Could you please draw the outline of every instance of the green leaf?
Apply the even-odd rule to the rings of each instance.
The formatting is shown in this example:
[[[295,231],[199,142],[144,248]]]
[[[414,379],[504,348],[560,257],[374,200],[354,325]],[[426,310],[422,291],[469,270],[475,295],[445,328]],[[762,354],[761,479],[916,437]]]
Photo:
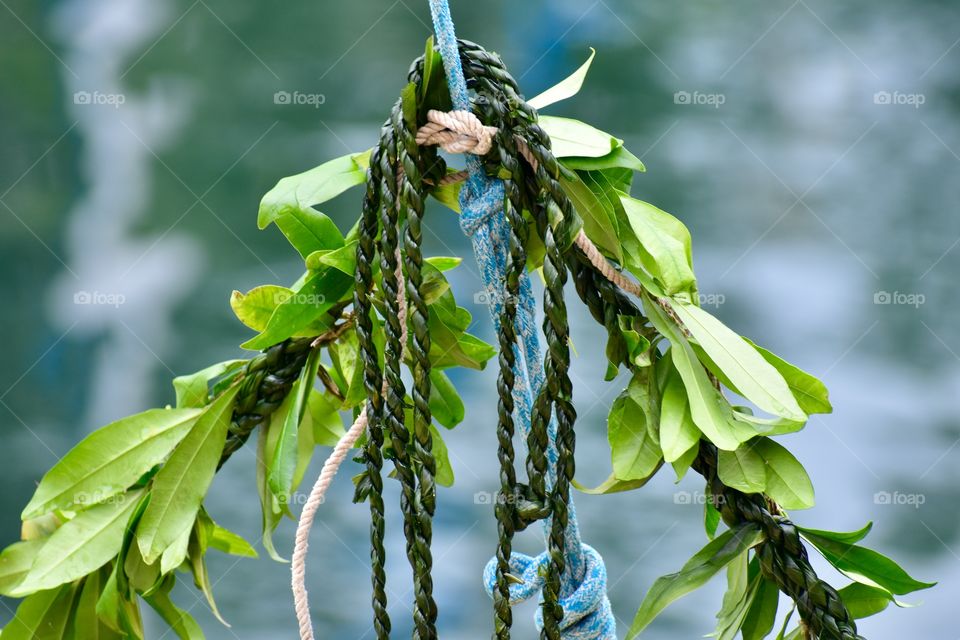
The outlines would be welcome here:
[[[145,599],[148,603],[172,629],[180,640],[204,640],[205,637],[201,628],[194,618],[187,612],[177,607],[169,598],[169,592],[173,586],[175,580],[171,575],[167,581],[165,587]]]
[[[90,574],[83,580],[79,595],[76,600],[76,608],[68,623],[66,637],[75,640],[123,640],[123,636],[108,626],[97,614],[97,604],[103,588],[109,577],[110,573],[109,566]]]
[[[296,335],[324,315],[351,289],[353,279],[335,268],[328,268],[322,271],[310,274],[292,296],[279,304],[270,319],[266,328],[262,333],[243,344],[243,348],[253,350],[264,350]]]
[[[854,619],[860,619],[872,616],[886,609],[891,602],[896,602],[892,594],[885,589],[854,582],[838,591],[846,608]]]
[[[339,411],[339,403],[333,398],[324,393],[315,390],[311,394],[308,401],[308,410],[305,416],[309,418],[315,444],[325,446],[335,446],[345,433],[343,421]]]
[[[826,560],[837,569],[858,583],[881,588],[899,596],[934,586],[936,583],[921,582],[913,578],[892,560],[874,550],[822,536],[808,531],[802,531],[801,535],[819,550]]]
[[[799,461],[785,448],[769,438],[761,437],[752,446],[753,450],[765,461],[767,472],[765,492],[781,506],[787,509],[805,509],[814,506],[814,489],[807,473]]]
[[[166,548],[161,556],[160,565],[161,574],[167,574],[178,568],[183,564],[187,557],[189,540],[191,530],[187,529],[169,546]]]
[[[602,483],[596,487],[590,488],[580,483],[574,479],[572,483],[577,490],[588,495],[604,495],[630,491],[645,486],[656,473],[662,465],[662,460],[647,478],[626,481],[618,480],[613,473]]]
[[[306,172],[282,179],[261,201],[258,217],[258,225],[261,230],[275,222],[304,258],[316,251],[324,249],[334,249],[343,246],[343,238],[336,226],[328,217],[312,208],[337,196],[351,188],[365,183],[366,172],[357,161],[358,154],[337,158]]]
[[[164,460],[195,423],[200,412],[196,409],[153,409],[112,423],[94,432],[81,441],[44,476],[33,497],[23,512],[22,519],[27,520],[57,509],[81,509],[107,500],[127,490],[144,474]]]
[[[747,443],[746,443],[734,451],[719,451],[718,462],[718,474],[722,482],[727,486],[746,493],[762,493],[766,486],[767,469],[763,458]]]
[[[626,219],[638,242],[634,251],[641,267],[660,282],[663,286],[666,294],[673,295],[681,292],[695,290],[696,282],[692,267],[690,235],[685,226],[678,220],[669,214],[645,202],[635,199],[623,194],[620,198]]]
[[[320,350],[312,350],[298,380],[294,383],[289,396],[290,407],[286,414],[269,470],[268,481],[271,492],[284,504],[288,504],[293,488],[294,475],[297,465],[298,435],[299,427],[307,406],[307,399],[313,387],[319,363]]]
[[[450,462],[448,449],[440,433],[433,424],[431,428],[433,448],[433,453],[436,463],[436,472],[435,479],[438,485],[445,487],[453,487],[455,480],[453,468]]]
[[[226,440],[227,430],[231,421],[233,404],[240,387],[235,385],[209,405],[177,447],[153,480],[150,502],[142,518],[137,531],[138,546],[146,562],[152,563],[188,528],[193,524],[201,504],[212,481]]]
[[[569,156],[584,157],[605,157],[621,144],[620,140],[583,122],[574,119],[548,116],[540,116],[538,122],[551,139],[554,157],[560,158]]]
[[[601,171],[613,169],[624,169],[630,172],[632,177],[632,172],[645,172],[645,167],[641,160],[623,146],[618,146],[606,156],[594,157],[571,156],[560,159],[561,164],[570,169],[581,171]],[[625,192],[626,189],[619,189]]]
[[[714,504],[709,500],[704,501],[704,527],[706,535],[710,539],[714,539],[716,535],[721,519],[721,514]]]
[[[670,341],[672,359],[685,387],[694,424],[717,447],[724,450],[734,450],[739,446],[741,439],[733,426],[732,411],[726,401],[713,386],[689,343],[676,326],[649,296],[644,298],[645,302],[644,307],[651,322],[660,333]]]
[[[699,453],[699,442],[690,447],[689,449],[676,460],[671,463],[677,478],[675,483],[679,483],[684,477]]]
[[[210,382],[224,375],[237,370],[248,362],[248,360],[236,359],[215,364],[195,373],[174,378],[173,383],[177,400],[177,408],[181,409],[188,408],[203,408],[208,403],[210,391],[209,386]]]
[[[33,540],[16,542],[4,549],[0,556],[0,594],[10,596],[15,589],[26,575],[36,560],[38,552],[45,545],[46,539]]]
[[[463,259],[459,257],[435,256],[433,257],[425,258],[425,262],[431,265],[441,272],[444,272],[452,270],[462,264]]]
[[[209,547],[230,555],[249,558],[258,558],[258,554],[251,544],[237,534],[222,527],[214,523],[213,527],[210,533],[209,542]]]
[[[63,640],[68,619],[76,592],[76,585],[65,585],[59,588],[47,590],[27,597],[18,607],[10,623],[3,629],[0,640]]]
[[[556,85],[548,89],[542,93],[527,101],[528,104],[534,108],[539,110],[556,103],[574,96],[579,92],[581,88],[592,63],[596,55],[596,51],[591,47],[591,53],[587,61],[572,74]]]
[[[586,184],[580,175],[574,173],[570,176],[560,176],[560,183],[583,221],[583,229],[586,234],[598,247],[617,260],[622,262],[622,252],[617,230],[615,209],[609,198],[599,196],[591,187]]]
[[[734,529],[728,530],[710,542],[687,562],[679,572],[663,576],[657,579],[646,595],[627,633],[628,640],[636,638],[655,618],[664,609],[674,601],[704,585],[707,581],[743,552],[759,543],[764,537],[756,525],[746,524]]]
[[[757,345],[749,339],[743,338],[759,352],[761,356],[775,368],[784,378],[802,410],[807,414],[824,414],[832,412],[832,406],[829,400],[829,392],[824,383],[815,377],[779,357],[768,350]]]
[[[756,595],[760,576],[750,576],[748,551],[744,551],[727,566],[727,575],[728,587],[723,598],[721,610],[717,614],[718,623],[713,635],[720,640],[734,640],[748,613]]]
[[[797,529],[803,533],[807,533],[829,540],[843,544],[855,544],[865,538],[873,528],[873,522],[868,522],[864,527],[858,530],[850,532],[836,532],[809,528],[797,526]]]
[[[283,509],[269,488],[267,479],[268,471],[268,461],[272,460],[280,430],[277,425],[282,424],[282,417],[277,415],[283,410],[281,406],[274,414],[268,426],[260,429],[258,439],[256,477],[258,493],[261,502],[262,522],[262,537],[261,542],[271,559],[280,562],[287,562],[277,551],[273,542],[273,533],[283,516]]]
[[[222,616],[215,601],[212,589],[212,585],[205,561],[205,555],[210,541],[204,524],[198,520],[193,526],[189,546],[188,557],[193,575],[195,586],[203,592],[213,614],[225,626],[230,626]]]
[[[694,423],[691,415],[683,380],[675,367],[671,367],[662,396],[660,427],[660,441],[664,459],[669,462],[673,462],[679,459],[700,441],[700,432]]]
[[[692,304],[677,303],[672,306],[677,315],[698,343],[735,386],[738,392],[766,412],[794,421],[804,421],[807,417],[798,404],[782,375],[752,346],[706,311]]]
[[[433,418],[441,425],[449,429],[456,427],[465,418],[465,408],[461,398],[452,382],[442,371],[433,369],[430,373],[431,384],[430,407]]]
[[[96,612],[99,619],[111,629],[121,634],[124,639],[143,639],[142,621],[137,600],[129,600],[125,595],[121,595],[117,582],[118,567],[114,566],[107,581],[104,585],[99,599],[96,604]]]
[[[345,246],[331,250],[322,250],[311,253],[306,259],[305,263],[307,268],[311,270],[320,270],[328,266],[334,268],[353,278],[356,270],[356,262],[357,242],[348,242]]]
[[[743,640],[762,640],[768,636],[775,626],[779,600],[779,590],[776,584],[758,574],[759,583],[753,601],[741,626]]]
[[[650,368],[639,370],[624,391],[613,403],[608,419],[608,438],[611,448],[614,475],[617,479],[627,481],[645,479],[662,464],[659,439],[656,426],[658,421],[658,417],[650,389]]]
[[[101,567],[117,554],[120,548],[126,523],[144,491],[138,490],[119,496],[114,499],[81,512],[54,532],[37,555],[36,560],[14,593],[18,597],[58,586],[82,577]]]
[[[254,288],[245,294],[236,290],[231,295],[230,304],[237,318],[246,326],[256,331],[261,332],[267,328],[270,319],[280,304],[290,299],[295,295],[294,291],[286,287],[275,285],[264,285]]]

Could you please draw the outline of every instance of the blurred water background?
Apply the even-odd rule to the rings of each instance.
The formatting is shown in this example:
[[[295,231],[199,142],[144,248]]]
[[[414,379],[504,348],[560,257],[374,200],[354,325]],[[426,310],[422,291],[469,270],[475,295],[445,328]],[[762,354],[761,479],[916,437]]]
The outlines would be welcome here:
[[[648,166],[633,193],[683,218],[693,233],[698,274],[708,308],[736,329],[826,379],[837,411],[787,439],[819,489],[817,507],[794,517],[803,524],[848,531],[875,519],[872,545],[902,561],[919,578],[940,580],[940,587],[905,598],[921,608],[888,612],[860,624],[872,639],[955,637],[955,600],[960,591],[960,425],[956,403],[960,386],[959,294],[960,5],[946,0],[905,3],[823,0],[656,3],[556,0],[454,2],[459,34],[500,52],[530,96],[566,76],[596,47],[598,57],[583,93],[549,112],[583,118],[619,136]],[[5,544],[18,538],[19,513],[40,477],[75,441],[114,418],[173,401],[169,378],[233,356],[247,335],[227,306],[230,290],[295,279],[303,267],[277,230],[256,231],[258,199],[279,179],[350,151],[368,149],[429,33],[426,2],[276,3],[215,0],[2,0],[0,27],[0,290],[5,353],[0,370],[0,417],[4,434],[0,534]],[[492,615],[478,576],[496,541],[492,511],[473,496],[496,488],[494,371],[455,373],[468,405],[468,420],[448,436],[458,483],[441,494],[434,549],[442,636],[448,640],[488,637]],[[692,474],[677,487],[666,470],[644,491],[608,497],[578,496],[584,538],[603,552],[611,576],[610,592],[623,634],[645,591],[658,575],[677,569],[704,541],[696,495],[703,488]],[[338,479],[311,538],[310,589],[320,638],[371,638],[366,561],[367,509],[351,504],[350,467]],[[209,638],[254,640],[296,636],[286,567],[270,560],[213,560],[219,606],[232,628],[220,626],[192,588],[180,587],[175,597],[201,620]],[[597,483],[610,471],[604,418],[623,381],[602,385],[601,333],[582,310],[574,313],[579,480]],[[260,525],[251,452],[238,454],[218,478],[207,506],[217,520],[256,541]],[[723,587],[720,580],[670,607],[644,638],[697,638],[710,631]],[[397,637],[408,635],[410,591],[398,521],[389,520],[391,595]],[[452,213],[432,209],[427,242],[431,254],[470,254]],[[479,280],[469,258],[451,277],[481,336],[492,337],[485,307],[470,302]],[[346,230],[358,214],[359,192],[324,208]],[[323,96],[305,104],[277,103],[276,92]],[[518,613],[518,637],[532,637],[531,607]],[[281,526],[279,548],[291,549],[293,523]],[[541,548],[537,533],[520,543],[528,552]],[[2,600],[0,621],[8,620],[16,603]],[[149,637],[163,637],[154,620]]]

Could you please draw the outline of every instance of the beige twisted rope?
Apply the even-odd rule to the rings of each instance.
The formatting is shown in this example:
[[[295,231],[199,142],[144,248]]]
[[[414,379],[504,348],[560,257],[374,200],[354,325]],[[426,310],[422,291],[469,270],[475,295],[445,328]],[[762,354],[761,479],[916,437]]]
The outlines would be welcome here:
[[[368,426],[367,410],[364,406],[351,428],[342,436],[326,460],[305,504],[300,516],[296,533],[294,550],[291,560],[291,579],[296,614],[298,622],[301,640],[314,640],[314,635],[305,580],[306,574],[306,559],[309,543],[309,534],[317,512],[324,501],[325,495],[340,467],[358,439]],[[399,313],[398,317],[401,328],[401,345],[406,349],[407,335],[407,303],[404,290],[405,284],[400,263],[400,251],[397,252],[398,269],[397,267]],[[386,381],[383,388],[386,392]]]
[[[314,636],[305,581],[309,534],[317,512],[329,487],[346,457],[369,424],[365,406],[352,426],[341,438],[325,462],[300,515],[291,562],[292,587],[301,640],[314,640]],[[448,113],[432,110],[428,112],[428,123],[418,131],[416,140],[419,145],[437,145],[449,153],[469,153],[483,156],[491,150],[494,138],[499,130],[495,127],[485,126],[472,112],[454,111]],[[591,263],[610,281],[625,291],[639,297],[643,289],[613,266],[581,229],[575,242]],[[399,317],[402,330],[401,341],[405,348],[407,340],[407,304],[404,292],[404,281],[398,251]],[[539,165],[522,138],[517,137],[518,151],[535,170]],[[447,175],[440,184],[445,185],[463,181],[467,176],[466,170]]]

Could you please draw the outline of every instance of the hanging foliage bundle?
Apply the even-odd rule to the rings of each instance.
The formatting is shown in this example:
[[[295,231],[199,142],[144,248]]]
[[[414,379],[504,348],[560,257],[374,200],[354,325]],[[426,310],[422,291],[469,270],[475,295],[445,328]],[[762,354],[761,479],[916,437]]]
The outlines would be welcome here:
[[[302,638],[313,638],[303,581],[308,527],[335,470],[359,441],[355,499],[370,508],[373,621],[377,638],[390,638],[386,582],[384,472],[398,482],[407,556],[414,572],[414,637],[436,639],[437,608],[433,596],[431,538],[438,489],[455,480],[441,433],[464,420],[464,405],[445,371],[457,367],[480,369],[498,355],[498,452],[501,488],[494,505],[500,539],[483,579],[492,596],[495,638],[510,638],[513,604],[533,596],[541,599],[537,620],[543,639],[616,638],[601,554],[581,541],[573,504],[575,436],[567,294],[573,291],[607,333],[608,382],[627,370],[631,379],[610,408],[608,431],[613,473],[589,495],[637,490],[668,463],[679,479],[692,470],[706,481],[706,544],[676,572],[657,579],[640,603],[626,637],[635,638],[671,603],[726,569],[727,585],[715,637],[858,639],[855,619],[878,613],[900,596],[927,587],[884,556],[859,545],[870,529],[841,533],[801,527],[786,512],[813,506],[813,486],[802,465],[776,438],[803,429],[809,415],[831,412],[827,390],[819,380],[731,330],[700,307],[689,233],[681,220],[631,195],[632,178],[645,167],[618,139],[578,120],[538,115],[540,109],[578,93],[591,62],[546,93],[527,102],[498,56],[466,41],[456,41],[445,2],[432,2],[439,44],[430,39],[371,151],[341,157],[279,182],[262,200],[257,223],[277,226],[305,261],[305,274],[289,287],[268,285],[232,295],[230,303],[239,320],[257,334],[242,346],[259,354],[249,359],[223,362],[175,380],[176,405],[121,419],[87,436],[45,475],[23,513],[23,538],[0,553],[0,594],[25,598],[0,638],[144,638],[140,602],[154,608],[181,639],[203,638],[199,625],[169,598],[179,570],[189,573],[216,613],[205,557],[211,550],[248,558],[258,555],[249,543],[213,522],[204,502],[217,471],[254,435],[257,449],[256,479],[263,516],[263,548],[279,560],[271,536],[289,508],[317,446],[336,446],[302,516],[292,570]],[[424,256],[420,245],[429,197],[458,213],[481,267],[498,340],[497,349],[467,332],[472,315],[458,303],[445,275],[461,258]],[[316,207],[361,184],[366,187],[360,219],[345,235]],[[512,552],[513,536],[538,521],[543,527],[547,551],[534,558]],[[852,583],[837,590],[818,576],[807,556],[811,546]],[[544,278],[542,329],[535,323],[534,271]],[[468,154],[466,171],[451,170],[438,150]],[[781,623],[776,620],[781,592],[793,602]],[[750,401],[757,411],[730,403],[724,390]],[[353,427],[344,430],[345,412],[353,413]],[[795,612],[800,625],[788,632]]]

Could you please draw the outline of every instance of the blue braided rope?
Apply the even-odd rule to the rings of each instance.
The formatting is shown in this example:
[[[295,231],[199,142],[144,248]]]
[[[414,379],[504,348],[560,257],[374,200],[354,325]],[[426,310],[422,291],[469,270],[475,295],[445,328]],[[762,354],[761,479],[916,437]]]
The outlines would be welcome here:
[[[503,208],[505,193],[502,181],[487,176],[478,157],[467,153],[466,162],[469,176],[460,194],[462,230],[471,240],[485,288],[490,294],[490,313],[498,331],[503,304],[501,292],[505,290],[510,230]],[[582,543],[573,503],[571,498],[566,536],[566,569],[562,580],[560,604],[563,608],[562,637],[568,640],[616,640],[615,621],[606,592],[606,570],[600,553]],[[530,279],[525,272],[521,277],[517,316],[517,329],[523,344],[514,345],[517,367],[514,394],[517,421],[524,436],[530,431],[534,399],[545,381],[536,318],[536,304]],[[447,0],[429,0],[439,49],[442,57],[454,109],[468,111],[472,109],[460,59],[454,25]],[[510,563],[513,573],[521,577],[524,583],[510,586],[511,603],[516,604],[541,593],[549,560],[549,555],[545,552],[535,557],[513,552]],[[547,485],[551,487],[556,475],[556,424],[550,422],[548,456],[550,463]],[[492,595],[496,587],[496,560],[492,559],[485,567],[483,576],[485,588]],[[536,623],[542,629],[542,611],[538,609]],[[549,533],[549,520],[544,522],[544,535]]]

